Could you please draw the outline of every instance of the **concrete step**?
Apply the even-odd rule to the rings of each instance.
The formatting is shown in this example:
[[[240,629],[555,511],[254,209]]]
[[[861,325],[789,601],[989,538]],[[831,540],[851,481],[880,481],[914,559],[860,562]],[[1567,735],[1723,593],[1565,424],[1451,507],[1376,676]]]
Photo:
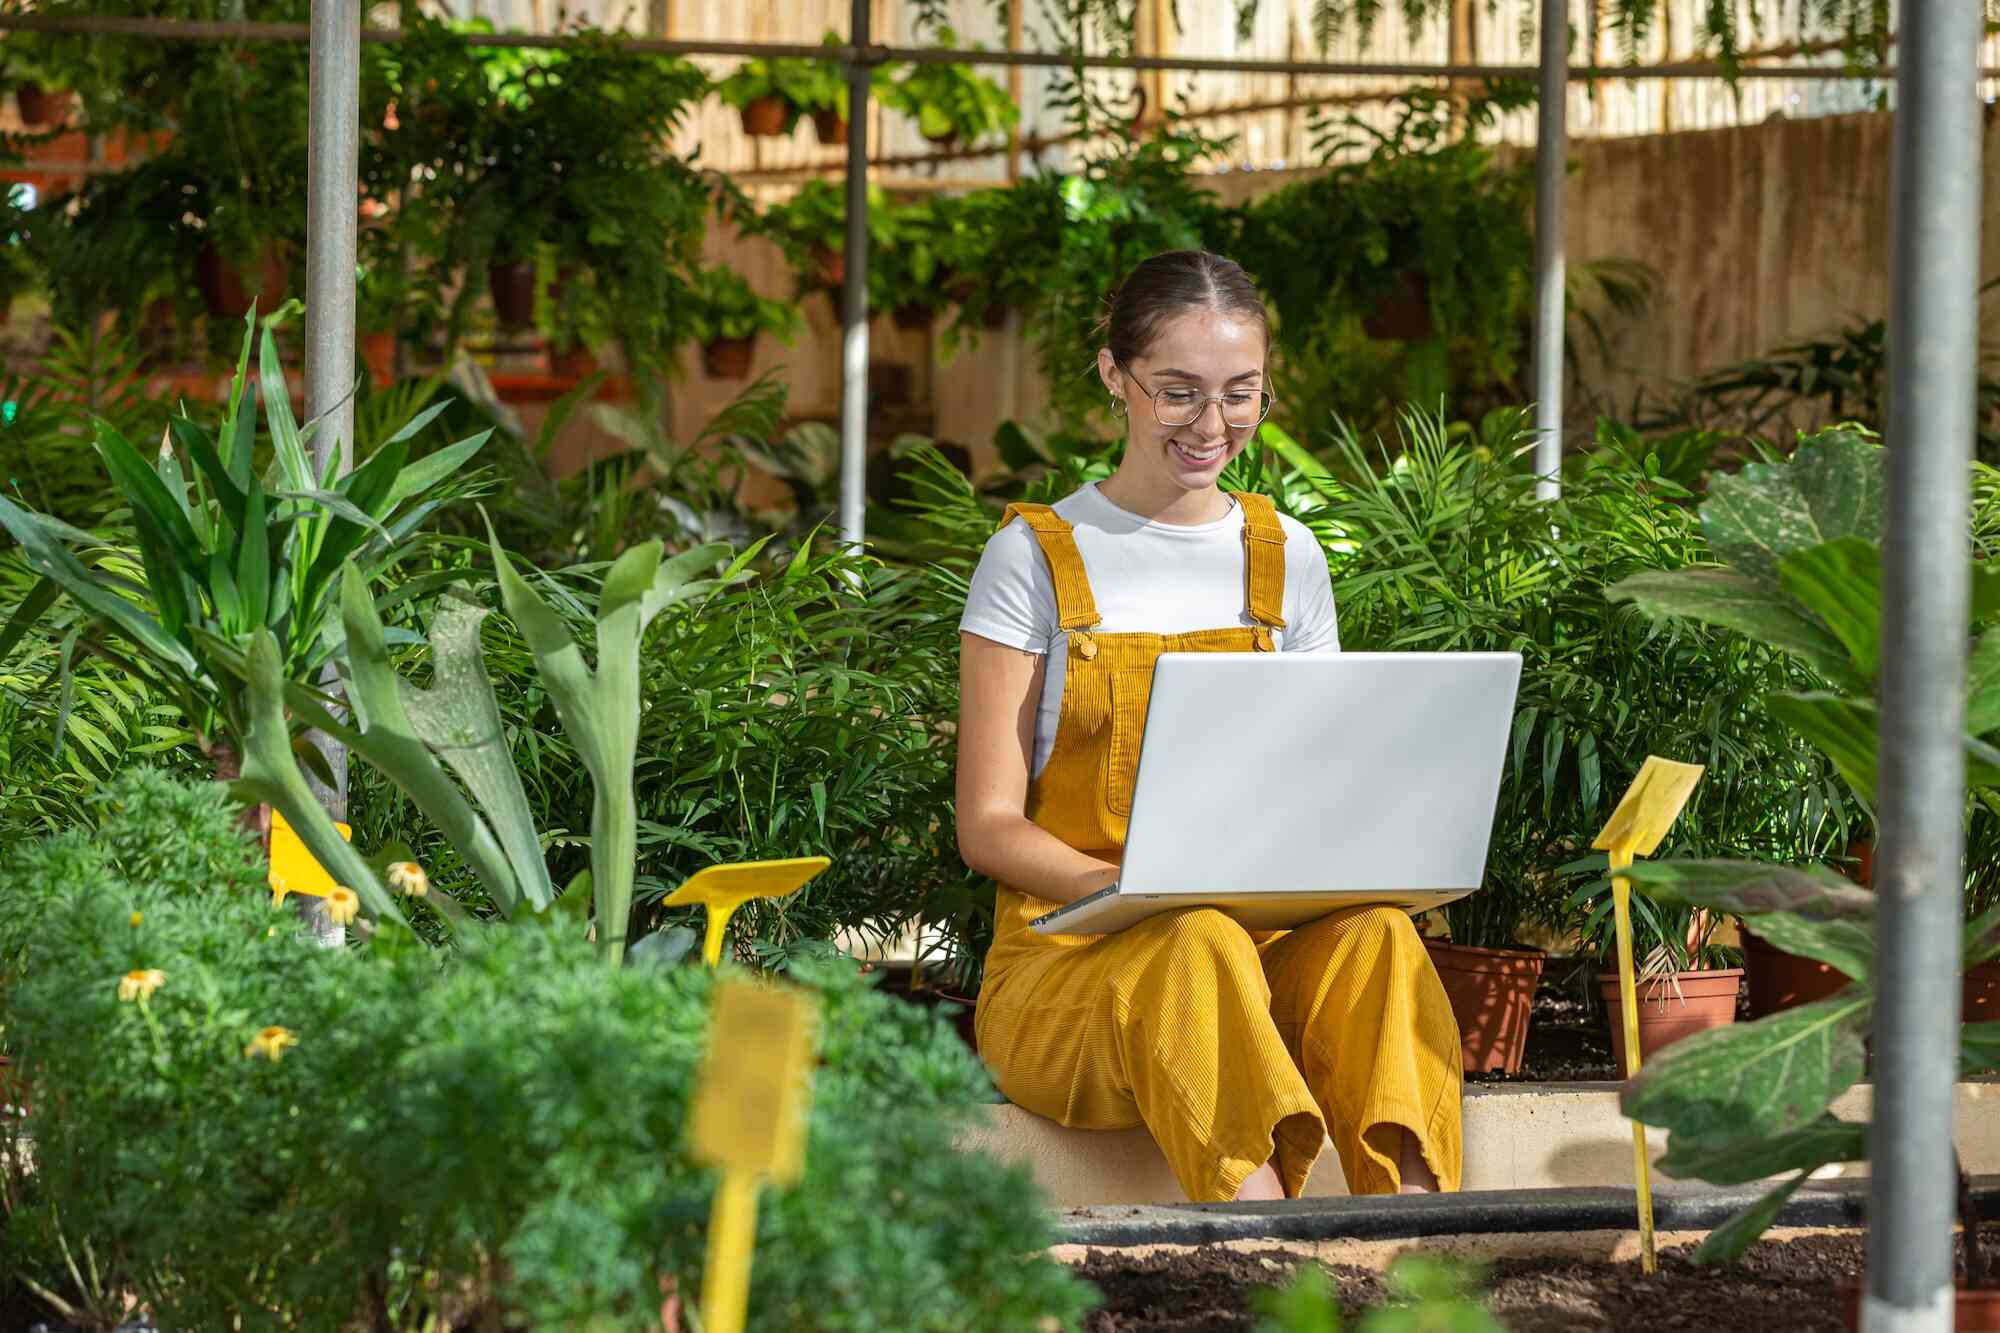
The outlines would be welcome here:
[[[1573,1187],[1631,1187],[1633,1169],[1631,1124],[1620,1115],[1616,1083],[1482,1085],[1467,1087],[1463,1102],[1465,1189],[1481,1191]],[[1186,1200],[1147,1130],[1091,1131],[1067,1129],[1014,1105],[989,1105],[961,1143],[1028,1166],[1055,1206],[1066,1208],[1121,1204],[1173,1204]],[[1982,1080],[1957,1085],[1954,1137],[1967,1169],[1975,1174],[2000,1172],[2000,1081]],[[1347,1194],[1338,1159],[1328,1144],[1305,1191],[1309,1197]],[[1858,1084],[1834,1103],[1833,1113],[1849,1121],[1869,1120],[1873,1086]],[[1663,1194],[1709,1190],[1702,1182],[1674,1180],[1654,1170],[1655,1189]],[[1865,1177],[1865,1162],[1828,1168],[1822,1180]],[[1649,1153],[1655,1160],[1666,1150],[1665,1132],[1648,1130]]]

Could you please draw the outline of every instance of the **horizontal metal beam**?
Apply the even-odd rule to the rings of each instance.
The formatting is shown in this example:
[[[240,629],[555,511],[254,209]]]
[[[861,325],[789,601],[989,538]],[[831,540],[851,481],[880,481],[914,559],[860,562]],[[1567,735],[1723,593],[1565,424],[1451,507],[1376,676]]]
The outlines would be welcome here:
[[[757,42],[694,41],[628,37],[623,44],[631,52],[667,56],[729,56],[819,60],[870,65],[906,63],[1142,70],[1319,76],[1530,80],[1539,76],[1538,65],[1432,64],[1292,61],[1155,56],[1073,56],[1065,53]],[[196,42],[255,41],[306,43],[310,33],[305,24],[17,14],[0,16],[0,30],[133,37]],[[1573,66],[1565,75],[1570,81],[1706,79],[1726,78],[1724,69],[1713,61],[1649,66]],[[1898,74],[1893,65],[1858,71],[1843,66],[1740,66],[1735,78],[1846,81],[1887,81]],[[477,47],[561,49],[575,39],[562,35],[519,33],[464,33],[464,42]],[[363,29],[363,42],[401,42],[401,30]],[[2000,67],[1984,67],[1978,76],[2000,79]]]

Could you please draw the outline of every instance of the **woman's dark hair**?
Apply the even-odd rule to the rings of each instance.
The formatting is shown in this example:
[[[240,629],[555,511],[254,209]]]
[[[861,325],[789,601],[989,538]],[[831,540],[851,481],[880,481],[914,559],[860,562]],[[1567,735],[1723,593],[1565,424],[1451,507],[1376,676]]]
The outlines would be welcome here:
[[[1253,322],[1263,330],[1267,347],[1270,339],[1270,318],[1258,290],[1242,267],[1230,259],[1202,250],[1183,250],[1160,253],[1140,263],[1125,279],[1113,298],[1104,325],[1105,340],[1114,357],[1127,366],[1144,355],[1167,320],[1193,311],[1211,310],[1231,318]]]

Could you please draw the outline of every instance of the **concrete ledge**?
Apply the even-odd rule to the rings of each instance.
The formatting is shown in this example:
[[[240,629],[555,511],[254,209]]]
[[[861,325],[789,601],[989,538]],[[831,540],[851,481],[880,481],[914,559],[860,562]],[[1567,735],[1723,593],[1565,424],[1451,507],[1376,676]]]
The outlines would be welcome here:
[[[1617,1084],[1491,1084],[1468,1088],[1464,1098],[1465,1192],[1631,1187],[1631,1125],[1618,1111]],[[1184,1204],[1186,1200],[1147,1130],[1087,1131],[1066,1129],[1014,1105],[988,1105],[960,1143],[1028,1166],[1056,1206]],[[2000,1081],[1959,1083],[1956,1096],[1955,1139],[1968,1171],[2000,1173]],[[1338,1197],[1347,1193],[1337,1157],[1328,1143],[1306,1188],[1307,1198]],[[1835,1102],[1832,1110],[1844,1120],[1867,1121],[1872,1111],[1872,1085],[1858,1085]],[[1655,1190],[1661,1197],[1715,1191],[1701,1182],[1679,1181],[1655,1172]],[[1829,1168],[1825,1179],[1865,1178],[1865,1162]],[[1665,1151],[1665,1132],[1648,1130],[1649,1151],[1655,1159]]]

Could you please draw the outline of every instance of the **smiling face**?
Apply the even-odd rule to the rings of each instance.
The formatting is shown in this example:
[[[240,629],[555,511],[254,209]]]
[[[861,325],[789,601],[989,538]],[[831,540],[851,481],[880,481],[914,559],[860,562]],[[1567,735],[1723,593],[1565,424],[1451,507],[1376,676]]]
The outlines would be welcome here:
[[[1178,521],[1201,521],[1224,467],[1245,448],[1256,426],[1232,427],[1224,421],[1222,403],[1202,401],[1199,415],[1190,425],[1163,426],[1157,416],[1175,419],[1174,405],[1200,401],[1200,396],[1247,396],[1252,403],[1265,386],[1266,335],[1262,324],[1202,307],[1163,321],[1143,353],[1120,364],[1108,348],[1099,352],[1099,372],[1110,393],[1126,401],[1127,443],[1115,482],[1114,500],[1156,516],[1171,510]]]

